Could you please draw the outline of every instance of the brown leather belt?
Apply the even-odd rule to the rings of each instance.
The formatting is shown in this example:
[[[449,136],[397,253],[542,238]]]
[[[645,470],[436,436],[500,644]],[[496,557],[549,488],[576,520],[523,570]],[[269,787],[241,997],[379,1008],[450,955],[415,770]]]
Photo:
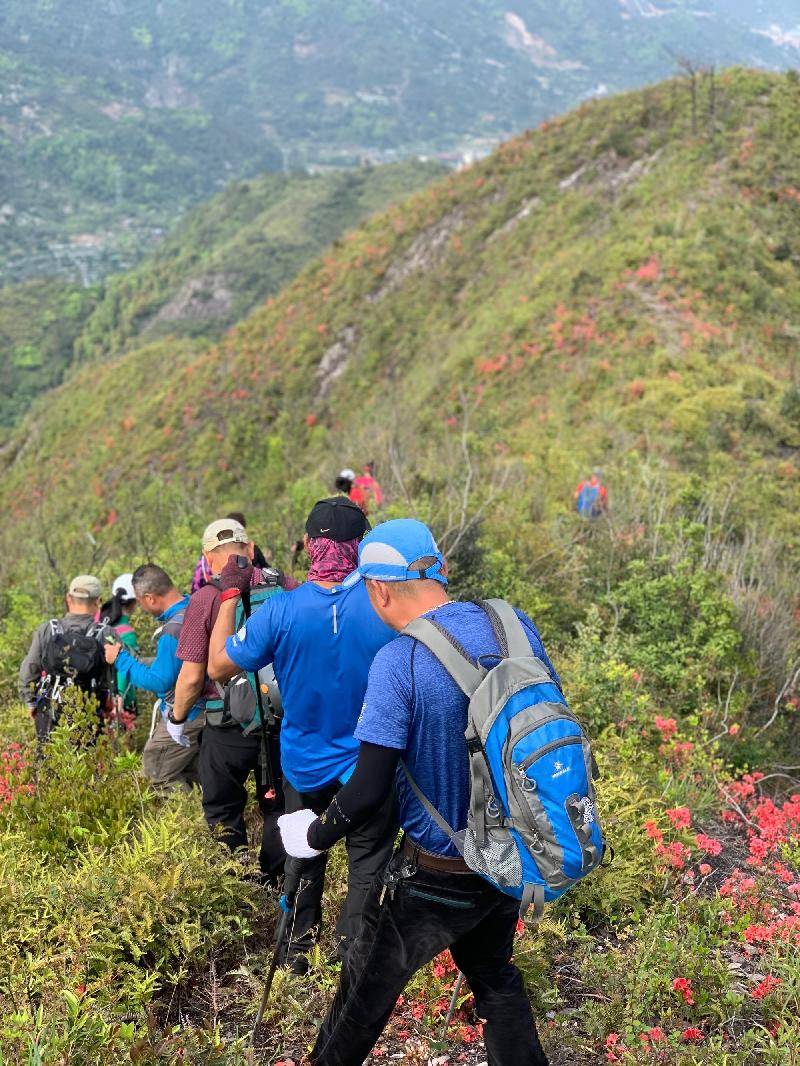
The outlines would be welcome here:
[[[412,860],[419,868],[441,873],[460,874],[474,874],[474,872],[461,857],[454,857],[435,855],[426,851],[411,841],[408,837],[403,837],[402,852]]]

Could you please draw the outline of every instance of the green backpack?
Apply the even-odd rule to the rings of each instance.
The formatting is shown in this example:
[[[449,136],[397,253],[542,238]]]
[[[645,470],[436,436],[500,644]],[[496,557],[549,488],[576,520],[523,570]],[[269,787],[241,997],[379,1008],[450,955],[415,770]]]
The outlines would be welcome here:
[[[246,736],[262,728],[262,708],[264,719],[263,725],[273,727],[282,714],[281,698],[272,664],[268,664],[255,674],[242,671],[229,680],[225,685],[215,683],[220,698],[206,701],[206,723],[216,728],[239,727]],[[263,570],[264,583],[252,587],[249,591],[249,598],[243,595],[237,606],[235,625],[237,630],[244,624],[248,616],[273,596],[284,591],[279,587],[277,571]]]

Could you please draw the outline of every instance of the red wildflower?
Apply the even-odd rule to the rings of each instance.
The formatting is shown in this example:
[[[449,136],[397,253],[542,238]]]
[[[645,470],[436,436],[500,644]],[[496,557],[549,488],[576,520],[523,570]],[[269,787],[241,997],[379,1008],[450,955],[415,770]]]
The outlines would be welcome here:
[[[660,273],[660,264],[658,258],[654,256],[636,270],[636,276],[639,280],[646,281],[655,281],[659,279]]]
[[[770,849],[768,844],[763,838],[754,836],[750,840],[749,850],[750,854],[747,860],[748,865],[758,866],[763,864],[768,855]]]
[[[723,849],[721,842],[716,839],[701,833],[695,835],[695,842],[697,847],[707,854],[715,856],[720,855]]]
[[[657,855],[665,861],[666,865],[676,870],[683,870],[691,856],[689,849],[685,845],[675,840],[668,845],[657,844],[655,850]]]
[[[684,1042],[691,1042],[702,1043],[704,1040],[704,1034],[698,1028],[690,1027],[683,1030],[681,1037]]]
[[[684,977],[674,979],[672,987],[674,991],[679,993],[688,1005],[694,1005],[694,998],[691,980]]]
[[[616,1062],[622,1060],[622,1053],[617,1050],[622,1039],[618,1033],[612,1032],[607,1037],[605,1042],[606,1054],[606,1060],[610,1062]],[[624,1051],[624,1042],[622,1047]]]
[[[465,1024],[461,1026],[459,1034],[463,1043],[474,1043],[479,1041],[482,1036],[482,1026],[473,1026]]]
[[[769,974],[750,993],[751,998],[759,1000],[763,999],[783,983],[781,979]]]
[[[677,721],[673,718],[664,718],[656,715],[654,721],[656,727],[661,733],[665,740],[674,736],[677,731]]]
[[[691,824],[691,811],[686,807],[680,807],[678,808],[670,809],[666,811],[667,816],[675,829],[688,828]]]
[[[663,839],[663,834],[653,819],[645,822],[644,827],[647,836],[658,843],[661,843]]]

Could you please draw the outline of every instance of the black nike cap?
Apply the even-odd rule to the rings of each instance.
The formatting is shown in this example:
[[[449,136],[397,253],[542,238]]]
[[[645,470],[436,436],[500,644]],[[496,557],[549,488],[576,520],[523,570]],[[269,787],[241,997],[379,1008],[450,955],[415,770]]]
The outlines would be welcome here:
[[[318,501],[311,510],[306,523],[306,532],[310,538],[325,538],[338,542],[343,542],[362,538],[371,528],[370,524],[365,514],[359,506],[343,495]]]

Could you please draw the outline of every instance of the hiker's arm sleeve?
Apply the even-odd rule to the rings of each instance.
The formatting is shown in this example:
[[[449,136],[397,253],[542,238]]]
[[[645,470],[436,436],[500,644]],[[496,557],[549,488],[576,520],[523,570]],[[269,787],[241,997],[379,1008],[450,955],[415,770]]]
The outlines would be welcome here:
[[[121,651],[117,659],[117,668],[120,674],[126,675],[134,686],[161,695],[170,692],[175,685],[181,666],[176,654],[178,641],[171,633],[164,633],[158,641],[156,658],[150,666],[146,665],[125,648]]]
[[[386,800],[392,788],[400,755],[399,750],[362,742],[356,766],[348,782],[335,796],[326,811],[309,826],[307,841],[312,848],[321,851],[327,850],[348,833],[365,823]]]
[[[33,691],[32,686],[38,682],[41,676],[42,667],[41,662],[42,647],[41,640],[41,627],[34,632],[29,650],[20,667],[19,680],[19,692],[22,702],[29,706],[33,706]]]

